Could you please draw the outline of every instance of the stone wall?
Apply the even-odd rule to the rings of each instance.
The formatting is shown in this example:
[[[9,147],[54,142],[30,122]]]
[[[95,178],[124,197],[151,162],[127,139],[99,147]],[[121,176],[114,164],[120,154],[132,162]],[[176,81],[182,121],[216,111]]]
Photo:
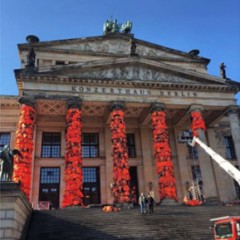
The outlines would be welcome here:
[[[0,223],[1,221],[0,228],[0,239],[5,240],[15,240],[24,239],[27,231],[31,216],[32,212],[32,208],[25,195],[20,189],[16,183],[10,182],[0,182]]]

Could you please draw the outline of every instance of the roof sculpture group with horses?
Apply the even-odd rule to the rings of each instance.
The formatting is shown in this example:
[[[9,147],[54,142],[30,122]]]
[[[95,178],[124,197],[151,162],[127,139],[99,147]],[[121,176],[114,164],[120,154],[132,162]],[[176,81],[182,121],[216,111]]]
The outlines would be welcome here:
[[[104,34],[113,33],[125,33],[127,34],[131,32],[132,26],[132,22],[130,21],[128,21],[124,24],[119,24],[117,21],[117,19],[112,20],[111,18],[110,20],[106,20],[103,27],[104,33]]]

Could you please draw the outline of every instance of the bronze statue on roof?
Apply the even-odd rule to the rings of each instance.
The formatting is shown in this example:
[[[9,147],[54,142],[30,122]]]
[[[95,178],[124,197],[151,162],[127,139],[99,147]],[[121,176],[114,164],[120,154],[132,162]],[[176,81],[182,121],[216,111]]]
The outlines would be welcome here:
[[[35,67],[35,61],[36,55],[33,47],[32,46],[29,50],[27,57],[27,63],[26,67]]]
[[[220,73],[222,77],[222,78],[226,79],[226,70],[225,69],[226,67],[223,62],[222,62],[220,66]]]
[[[132,22],[130,21],[128,21],[124,24],[119,24],[117,21],[117,19],[113,19],[115,20],[109,19],[111,20],[106,20],[103,26],[103,30],[105,35],[111,33],[123,33],[127,34],[131,32],[132,26]]]

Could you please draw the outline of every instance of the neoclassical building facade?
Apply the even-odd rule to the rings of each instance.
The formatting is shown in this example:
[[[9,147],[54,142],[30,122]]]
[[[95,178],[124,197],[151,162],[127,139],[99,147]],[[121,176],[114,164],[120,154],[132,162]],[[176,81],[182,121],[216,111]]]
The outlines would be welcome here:
[[[22,151],[23,159],[15,158],[14,178],[21,181],[23,189],[35,208],[43,201],[50,201],[54,208],[63,207],[70,201],[77,203],[76,197],[82,198],[82,204],[111,204],[116,198],[123,199],[130,197],[136,199],[139,193],[153,191],[157,202],[165,196],[176,200],[181,204],[190,184],[194,182],[201,183],[205,200],[215,199],[222,201],[228,201],[240,198],[239,186],[199,147],[190,147],[187,142],[191,141],[193,132],[192,125],[195,112],[206,128],[201,130],[201,137],[204,142],[236,167],[240,167],[240,134],[239,107],[236,103],[235,95],[239,90],[239,84],[223,75],[221,77],[209,75],[206,68],[210,60],[199,56],[199,51],[182,52],[135,38],[133,34],[117,32],[100,36],[52,41],[40,41],[36,36],[27,36],[28,43],[18,44],[21,68],[14,71],[19,91],[19,96],[1,96],[0,141],[1,147],[7,144]],[[124,188],[125,193],[116,194],[119,188]],[[78,186],[83,186],[79,193]],[[71,189],[75,195],[71,196]]]

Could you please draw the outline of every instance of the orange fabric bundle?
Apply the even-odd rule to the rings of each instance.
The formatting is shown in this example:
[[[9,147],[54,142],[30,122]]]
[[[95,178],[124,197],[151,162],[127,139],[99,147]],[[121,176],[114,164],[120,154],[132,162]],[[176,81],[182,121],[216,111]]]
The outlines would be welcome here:
[[[166,122],[166,113],[163,111],[156,111],[158,112],[153,112],[151,117],[152,119],[153,134],[154,150],[154,154],[156,166],[157,175],[159,176],[158,182],[158,186],[159,190],[160,200],[162,200],[165,198],[171,198],[177,201],[176,180],[173,171],[173,165],[171,159],[171,150],[169,144],[169,140]]]
[[[183,200],[184,203],[189,206],[198,206],[202,205],[202,201],[196,200],[198,199],[190,200],[188,199],[186,195]]]
[[[124,112],[121,110],[114,110],[111,114],[111,118],[110,127],[112,135],[112,146],[113,168],[113,176],[114,184],[112,190],[114,198],[114,203],[121,203],[130,201],[129,194],[130,196],[129,187],[129,183],[130,179],[128,161],[128,155],[126,143],[126,127],[124,121]]]
[[[63,201],[63,207],[78,205],[83,205],[83,199],[82,201],[83,195],[82,190],[83,186],[82,165],[82,158],[81,135],[82,126],[81,119],[81,110],[73,108],[68,110],[66,117],[67,123],[66,143],[65,164],[65,187]]]
[[[120,208],[112,206],[105,206],[101,209],[105,212],[116,212],[122,210]]]
[[[28,199],[29,200],[30,200],[31,180],[32,172],[31,174],[32,167],[32,163],[33,141],[34,122],[35,114],[35,110],[31,107],[24,104],[22,104],[20,110],[20,114],[19,121],[16,133],[16,139],[15,148],[19,150],[22,154],[23,158],[17,155],[15,155],[14,162],[14,166],[13,181],[20,182],[20,186],[22,190],[26,195]]]
[[[198,131],[198,129],[202,129],[202,130],[206,131],[206,128],[205,123],[202,117],[200,112],[191,112],[191,117],[192,121],[191,126],[193,132],[193,136],[197,137],[198,135],[197,129]]]

